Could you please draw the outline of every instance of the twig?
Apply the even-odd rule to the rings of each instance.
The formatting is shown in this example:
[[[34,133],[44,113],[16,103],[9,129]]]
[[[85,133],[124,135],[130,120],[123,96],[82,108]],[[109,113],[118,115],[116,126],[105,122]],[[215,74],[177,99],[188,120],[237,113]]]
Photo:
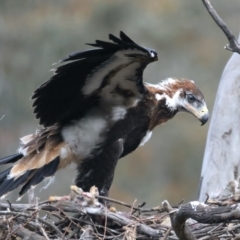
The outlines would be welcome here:
[[[162,232],[160,230],[156,230],[151,228],[144,224],[134,222],[134,221],[127,218],[118,214],[110,212],[102,207],[98,208],[94,208],[88,207],[84,209],[90,214],[94,214],[95,215],[104,217],[105,215],[105,211],[107,211],[107,217],[112,220],[115,221],[124,226],[127,225],[132,225],[137,224],[137,229],[139,232],[144,234],[148,236],[155,237],[160,237],[162,236]]]
[[[96,198],[104,200],[111,202],[127,207],[131,209],[137,210],[141,210],[140,208],[136,207],[132,206],[134,205],[128,204],[127,203],[117,200],[107,197],[103,196],[98,195],[100,196],[95,196]]]
[[[38,197],[36,197],[35,204],[35,208],[37,212],[35,220],[36,224],[38,224],[39,214],[39,210],[38,206],[39,208],[38,203]],[[32,196],[30,197],[34,197],[34,191],[32,194],[28,194]],[[32,201],[34,200],[32,199],[31,199]],[[33,190],[32,188],[31,190]]]
[[[46,239],[46,240],[50,240],[46,232],[43,227],[39,224],[37,224],[43,235]]]
[[[94,239],[92,234],[93,230],[92,226],[91,225],[87,225],[83,231],[82,236],[81,234],[80,240],[84,240],[88,239],[86,240],[90,240]]]
[[[216,23],[224,33],[227,38],[229,42],[230,43],[226,45],[225,48],[226,49],[230,51],[235,52],[240,54],[240,46],[238,42],[232,32],[230,31],[225,23],[220,17],[212,6],[209,0],[202,0],[204,5],[209,13]]]
[[[104,217],[105,220],[104,223],[105,221],[104,226],[104,239],[106,237],[107,223],[107,212],[105,212],[105,216]]]
[[[35,211],[27,222],[22,225],[19,225],[19,227],[12,231],[6,239],[7,240],[11,239],[11,236],[15,234],[15,232],[16,232],[21,228],[22,228],[31,221],[34,217],[36,213],[36,211]]]
[[[59,236],[60,238],[62,235],[62,234],[60,230],[53,224],[47,221],[40,218],[38,218],[38,221],[48,226],[54,230]],[[4,211],[0,211],[0,215],[7,215],[22,216],[26,218],[31,218],[32,216],[28,214],[24,213],[16,212],[10,211],[12,212]]]
[[[133,213],[134,207],[135,203],[136,205],[137,199],[135,199],[130,210],[130,215],[134,214]],[[140,210],[139,209],[139,211],[140,211]]]
[[[218,225],[207,232],[208,234],[211,233],[216,230],[222,226],[223,226],[223,223],[222,223],[218,224]]]
[[[65,230],[62,236],[62,238],[64,238],[66,234],[69,230],[72,224],[72,223],[71,221]]]
[[[125,202],[114,199],[108,197],[102,196],[95,196],[96,198],[101,199],[114,203],[127,207],[136,211],[147,212],[160,211],[164,211],[164,209],[163,208],[159,206],[150,208],[145,208],[147,209],[141,208],[146,204],[145,202],[141,205],[138,207],[134,207],[133,205],[125,203]]]
[[[170,227],[167,231],[165,235],[162,239],[163,240],[167,240],[168,237],[171,231],[172,227]]]
[[[39,236],[39,235],[34,232],[32,232],[24,228],[22,228],[17,225],[15,226],[13,226],[13,228],[14,234],[22,238],[22,239],[33,240],[46,240],[46,238],[44,237]],[[1,225],[2,227],[2,224]]]

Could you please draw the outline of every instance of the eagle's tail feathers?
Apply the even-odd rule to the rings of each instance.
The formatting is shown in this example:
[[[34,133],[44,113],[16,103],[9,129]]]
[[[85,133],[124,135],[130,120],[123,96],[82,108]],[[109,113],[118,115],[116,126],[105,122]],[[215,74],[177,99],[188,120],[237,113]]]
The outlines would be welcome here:
[[[2,183],[5,179],[6,179],[10,172],[12,168],[11,166],[10,168],[9,168],[4,171],[0,173],[0,187]]]
[[[9,193],[13,190],[21,185],[31,176],[34,171],[34,168],[33,170],[29,170],[27,171],[23,174],[17,178],[10,178],[8,177],[11,170],[11,168],[8,169],[8,171],[3,171],[5,172],[1,173],[2,177],[2,180],[0,184],[0,194],[1,198],[3,198]]]
[[[32,175],[21,189],[19,193],[19,197],[21,198],[32,186],[32,188],[34,187],[41,182],[45,178],[52,177],[58,169],[60,161],[60,157],[59,156],[57,157],[49,163],[40,168],[36,170],[35,171],[33,175]]]
[[[14,154],[0,159],[0,165],[4,164],[13,163],[21,159],[24,155],[21,153],[16,153],[18,154]]]
[[[34,187],[46,178],[51,177],[53,176],[58,169],[60,161],[60,157],[58,155],[57,157],[48,163],[39,168],[36,168],[28,170],[24,172],[19,175],[13,176],[15,175],[11,175],[11,171],[13,167],[11,167],[0,173],[0,195],[1,199],[3,198],[9,193],[20,186],[23,185],[19,193],[20,198],[32,187]]]

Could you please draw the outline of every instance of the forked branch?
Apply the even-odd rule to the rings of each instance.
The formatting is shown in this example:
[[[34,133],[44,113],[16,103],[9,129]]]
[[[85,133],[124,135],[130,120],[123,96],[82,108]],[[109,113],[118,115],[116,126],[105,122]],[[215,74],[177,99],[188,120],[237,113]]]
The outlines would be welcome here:
[[[212,6],[209,0],[202,0],[204,5],[209,13],[216,23],[222,30],[226,36],[228,40],[229,43],[225,46],[225,50],[226,49],[230,51],[235,52],[240,54],[240,45],[237,40],[233,34],[229,29],[226,24],[221,18],[216,11]]]

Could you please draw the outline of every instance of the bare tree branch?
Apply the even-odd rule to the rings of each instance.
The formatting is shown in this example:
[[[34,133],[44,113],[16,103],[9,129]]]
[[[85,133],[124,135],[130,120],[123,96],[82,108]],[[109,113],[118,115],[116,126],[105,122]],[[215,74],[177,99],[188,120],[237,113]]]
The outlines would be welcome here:
[[[186,219],[182,217],[181,213],[180,215],[178,214],[179,210],[173,210],[168,202],[168,201],[165,200],[163,203],[163,207],[165,208],[167,212],[169,212],[172,225],[172,227],[180,240],[196,240],[185,221],[186,221]]]
[[[192,233],[186,221],[190,219],[196,220],[198,223],[211,224],[215,223],[220,223],[207,232],[205,229],[204,233],[205,237],[200,239],[209,239],[209,235],[213,232],[222,227],[224,223],[234,220],[240,220],[240,209],[238,204],[234,204],[230,206],[220,206],[222,207],[210,206],[199,201],[190,202],[181,206],[178,210],[172,210],[168,202],[165,200],[163,203],[163,205],[170,215],[172,226],[176,234],[180,240],[197,240],[196,236]],[[228,229],[228,233],[233,229]]]
[[[240,54],[240,45],[233,34],[229,29],[225,23],[217,13],[215,9],[212,6],[209,0],[202,0],[204,5],[209,13],[216,23],[222,30],[226,36],[229,42],[230,43],[226,45],[225,48],[226,49],[230,51],[235,52]]]

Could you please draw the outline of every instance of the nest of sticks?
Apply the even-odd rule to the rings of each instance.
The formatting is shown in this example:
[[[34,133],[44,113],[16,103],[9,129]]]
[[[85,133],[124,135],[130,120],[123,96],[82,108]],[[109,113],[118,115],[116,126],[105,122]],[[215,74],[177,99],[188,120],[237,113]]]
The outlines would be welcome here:
[[[145,203],[136,206],[105,197],[99,196],[97,188],[92,187],[89,192],[84,192],[79,188],[75,186],[71,186],[71,193],[69,196],[57,197],[50,197],[48,201],[38,202],[36,197],[34,204],[13,204],[9,202],[4,203],[0,203],[0,239],[8,240],[13,239],[43,240],[56,239],[114,239],[118,240],[123,239],[129,240],[138,239],[182,239],[186,240],[191,239],[240,239],[240,194],[237,189],[235,181],[231,181],[225,190],[224,194],[220,194],[217,198],[213,199],[207,198],[205,203],[196,201],[187,203],[181,203],[176,206],[171,206],[166,200],[158,206],[150,208],[144,207]],[[113,203],[118,204],[126,207],[126,211],[122,212],[117,211],[114,207],[108,206]]]

